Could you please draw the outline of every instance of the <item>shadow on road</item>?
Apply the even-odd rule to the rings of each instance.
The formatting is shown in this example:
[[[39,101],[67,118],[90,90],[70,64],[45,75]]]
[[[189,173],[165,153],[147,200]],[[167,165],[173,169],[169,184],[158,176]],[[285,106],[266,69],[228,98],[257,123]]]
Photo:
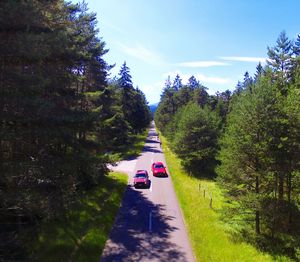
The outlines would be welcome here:
[[[146,143],[151,143],[149,144],[153,143],[157,144],[160,142],[158,140],[147,138],[146,141]]]
[[[134,189],[129,185],[123,199],[123,203],[118,216],[113,231],[111,232],[110,239],[107,244],[102,255],[101,261],[105,262],[112,261],[183,261],[187,261],[184,254],[181,252],[180,248],[170,241],[170,233],[178,229],[175,227],[171,227],[169,221],[175,219],[176,214],[168,211],[165,206],[157,205],[154,204],[144,197],[142,192]]]
[[[162,150],[160,149],[154,148],[156,147],[148,146],[146,145],[145,147],[144,145],[143,152],[149,152],[158,153],[162,153]]]

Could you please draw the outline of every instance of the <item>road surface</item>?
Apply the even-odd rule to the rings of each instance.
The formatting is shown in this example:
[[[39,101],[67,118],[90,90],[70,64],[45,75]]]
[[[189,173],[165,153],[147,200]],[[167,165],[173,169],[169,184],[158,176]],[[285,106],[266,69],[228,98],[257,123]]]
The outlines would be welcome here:
[[[152,123],[143,152],[137,159],[122,162],[113,170],[123,171],[129,174],[128,186],[118,215],[109,238],[103,251],[100,261],[104,262],[113,261],[164,261],[173,262],[186,261],[191,262],[195,261],[186,231],[183,219],[173,187],[171,179],[172,173],[167,178],[161,177],[153,177],[151,170],[151,163],[158,161],[166,162],[158,140],[154,125]],[[139,169],[146,169],[149,174],[151,182],[150,188],[146,189],[136,189],[132,186],[134,172]]]

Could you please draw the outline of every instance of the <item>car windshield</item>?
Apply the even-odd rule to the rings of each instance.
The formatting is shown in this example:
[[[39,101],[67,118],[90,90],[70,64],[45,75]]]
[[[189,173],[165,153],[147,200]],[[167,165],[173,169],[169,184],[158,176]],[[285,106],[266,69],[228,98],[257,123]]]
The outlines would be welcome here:
[[[146,178],[146,174],[144,173],[139,173],[134,176],[137,178]]]
[[[154,166],[156,167],[154,168],[164,168],[164,166],[160,164],[158,164]]]

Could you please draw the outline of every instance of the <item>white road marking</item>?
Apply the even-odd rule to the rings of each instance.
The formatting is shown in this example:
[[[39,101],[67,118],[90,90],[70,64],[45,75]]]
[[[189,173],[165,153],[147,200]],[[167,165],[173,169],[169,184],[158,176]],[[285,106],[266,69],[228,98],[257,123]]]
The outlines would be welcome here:
[[[151,181],[150,188],[150,192],[152,192],[152,185],[153,183]]]
[[[149,231],[152,232],[152,211],[150,211],[149,216]]]

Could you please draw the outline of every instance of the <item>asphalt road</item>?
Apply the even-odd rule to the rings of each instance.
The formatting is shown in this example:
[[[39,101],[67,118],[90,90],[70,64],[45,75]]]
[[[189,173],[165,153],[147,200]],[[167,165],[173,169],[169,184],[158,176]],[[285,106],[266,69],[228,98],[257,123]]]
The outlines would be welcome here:
[[[158,140],[154,125],[152,125],[148,135],[142,155],[135,159],[121,163],[113,169],[126,172],[129,174],[128,186],[117,218],[100,260],[101,262],[116,261],[166,261],[170,262],[187,261],[191,262],[195,261],[193,253],[187,235],[183,219],[173,187],[171,179],[172,175],[168,171],[169,177],[153,177],[151,170],[151,163],[158,161],[166,162]],[[147,169],[151,182],[150,188],[146,189],[135,189],[133,186],[133,175],[137,169]]]

